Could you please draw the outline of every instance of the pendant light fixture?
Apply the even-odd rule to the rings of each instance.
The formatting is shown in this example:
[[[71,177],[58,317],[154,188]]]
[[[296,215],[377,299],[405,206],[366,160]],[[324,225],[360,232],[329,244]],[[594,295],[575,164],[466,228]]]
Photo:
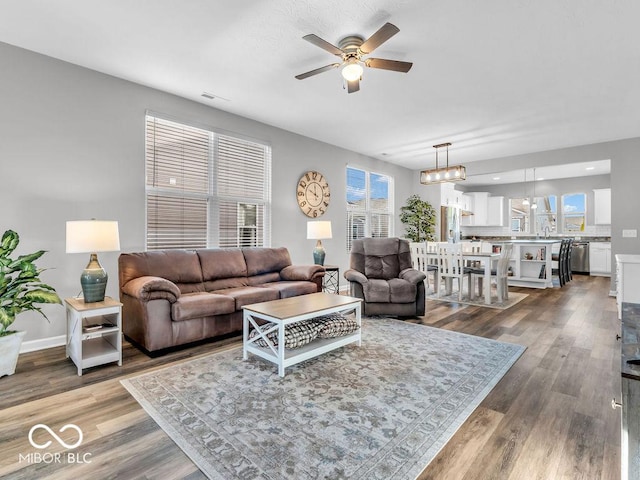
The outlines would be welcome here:
[[[531,206],[531,209],[536,210],[538,207],[536,201],[535,193],[536,177],[536,170],[534,167],[533,172],[533,202]]]
[[[466,168],[462,165],[458,165],[449,167],[448,148],[452,144],[448,142],[432,146],[436,149],[436,165],[435,169],[422,170],[420,173],[420,183],[425,185],[465,180],[466,178]],[[438,154],[439,148],[446,147],[446,168],[439,168]]]
[[[524,206],[528,206],[530,204],[529,199],[527,195],[527,170],[525,167],[524,172],[524,198],[522,203]]]

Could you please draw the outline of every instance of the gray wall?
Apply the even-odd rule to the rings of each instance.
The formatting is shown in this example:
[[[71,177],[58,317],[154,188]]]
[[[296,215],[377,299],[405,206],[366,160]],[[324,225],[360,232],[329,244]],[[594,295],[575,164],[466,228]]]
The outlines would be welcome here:
[[[144,168],[144,116],[147,109],[269,142],[273,147],[272,246],[288,246],[294,263],[312,263],[312,250],[316,241],[306,239],[306,218],[297,206],[295,192],[298,179],[308,169],[318,170],[328,178],[333,200],[324,219],[332,221],[333,239],[323,241],[327,252],[327,263],[340,265],[342,273],[348,264],[345,236],[346,166],[351,165],[391,175],[395,178],[395,206],[404,205],[414,172],[172,95],[0,43],[3,72],[0,76],[0,125],[2,133],[0,144],[0,174],[3,182],[0,191],[0,233],[10,228],[16,230],[22,238],[18,254],[43,249],[50,251],[39,261],[39,266],[51,268],[41,277],[56,288],[62,298],[80,293],[79,277],[88,260],[88,254],[65,254],[65,221],[95,218],[119,221],[122,251],[131,252],[144,250],[145,213]],[[63,306],[44,306],[51,323],[32,313],[21,314],[14,326],[27,332],[26,341],[65,335],[66,327]],[[117,253],[101,253],[99,259],[110,276],[107,294],[117,298]],[[396,220],[395,233],[402,236],[402,225]],[[346,110],[335,115],[349,115]]]

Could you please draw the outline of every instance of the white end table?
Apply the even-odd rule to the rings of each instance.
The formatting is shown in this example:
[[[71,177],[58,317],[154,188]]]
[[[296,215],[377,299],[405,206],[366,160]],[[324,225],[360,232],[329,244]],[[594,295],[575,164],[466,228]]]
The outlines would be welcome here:
[[[83,369],[112,362],[118,362],[118,366],[122,366],[122,353],[121,314],[122,304],[109,297],[105,297],[104,301],[100,302],[85,303],[82,298],[65,298],[67,322],[67,336],[66,357],[71,358],[77,368],[80,377]]]

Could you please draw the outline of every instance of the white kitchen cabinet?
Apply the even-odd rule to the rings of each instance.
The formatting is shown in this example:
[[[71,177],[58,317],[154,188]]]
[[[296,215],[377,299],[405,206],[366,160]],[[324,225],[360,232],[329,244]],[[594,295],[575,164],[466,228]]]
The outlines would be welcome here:
[[[604,189],[594,189],[594,225],[611,225],[611,188],[606,188]]]
[[[441,183],[441,206],[460,206],[462,198],[462,192],[455,189],[453,183]]]
[[[504,197],[500,196],[489,196],[487,210],[488,210],[487,217],[487,225],[492,226],[504,226]]]
[[[616,294],[618,310],[618,318],[621,319],[622,307],[622,303],[635,303],[640,304],[640,255],[622,254],[615,255],[616,261]]]
[[[610,242],[589,242],[589,251],[590,275],[611,276],[611,246]]]
[[[472,197],[468,195],[463,193],[461,196],[461,206],[464,211],[469,212],[473,212],[473,201]]]
[[[465,225],[474,226],[482,226],[487,225],[488,211],[488,204],[489,192],[468,192],[466,195],[470,197],[473,205],[473,215],[465,218],[467,218],[469,222]]]
[[[469,201],[472,206],[471,210],[474,215],[463,217],[463,225],[468,226],[504,226],[504,197],[500,196],[490,196],[488,192],[468,192],[465,196],[469,197]]]

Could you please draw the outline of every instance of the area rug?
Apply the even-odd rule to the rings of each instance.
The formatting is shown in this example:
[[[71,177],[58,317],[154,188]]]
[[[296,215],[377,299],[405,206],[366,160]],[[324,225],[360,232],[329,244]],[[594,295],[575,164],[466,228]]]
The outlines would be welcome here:
[[[449,295],[441,294],[440,298],[434,293],[427,294],[427,299],[437,301],[453,303],[458,303],[463,305],[467,305],[490,308],[505,310],[515,305],[526,298],[528,294],[513,292],[509,292],[509,298],[503,302],[499,302],[494,290],[492,297],[492,303],[488,304],[484,303],[484,297],[478,297],[474,300],[470,300],[467,296],[463,296],[462,301],[458,300],[458,292],[456,291]]]
[[[521,355],[526,347],[390,319],[363,319],[361,347],[350,345],[288,368],[284,378],[279,378],[275,365],[253,356],[242,362],[242,347],[188,361],[122,381],[124,386],[171,438],[209,478],[218,480],[351,479],[415,479]]]

